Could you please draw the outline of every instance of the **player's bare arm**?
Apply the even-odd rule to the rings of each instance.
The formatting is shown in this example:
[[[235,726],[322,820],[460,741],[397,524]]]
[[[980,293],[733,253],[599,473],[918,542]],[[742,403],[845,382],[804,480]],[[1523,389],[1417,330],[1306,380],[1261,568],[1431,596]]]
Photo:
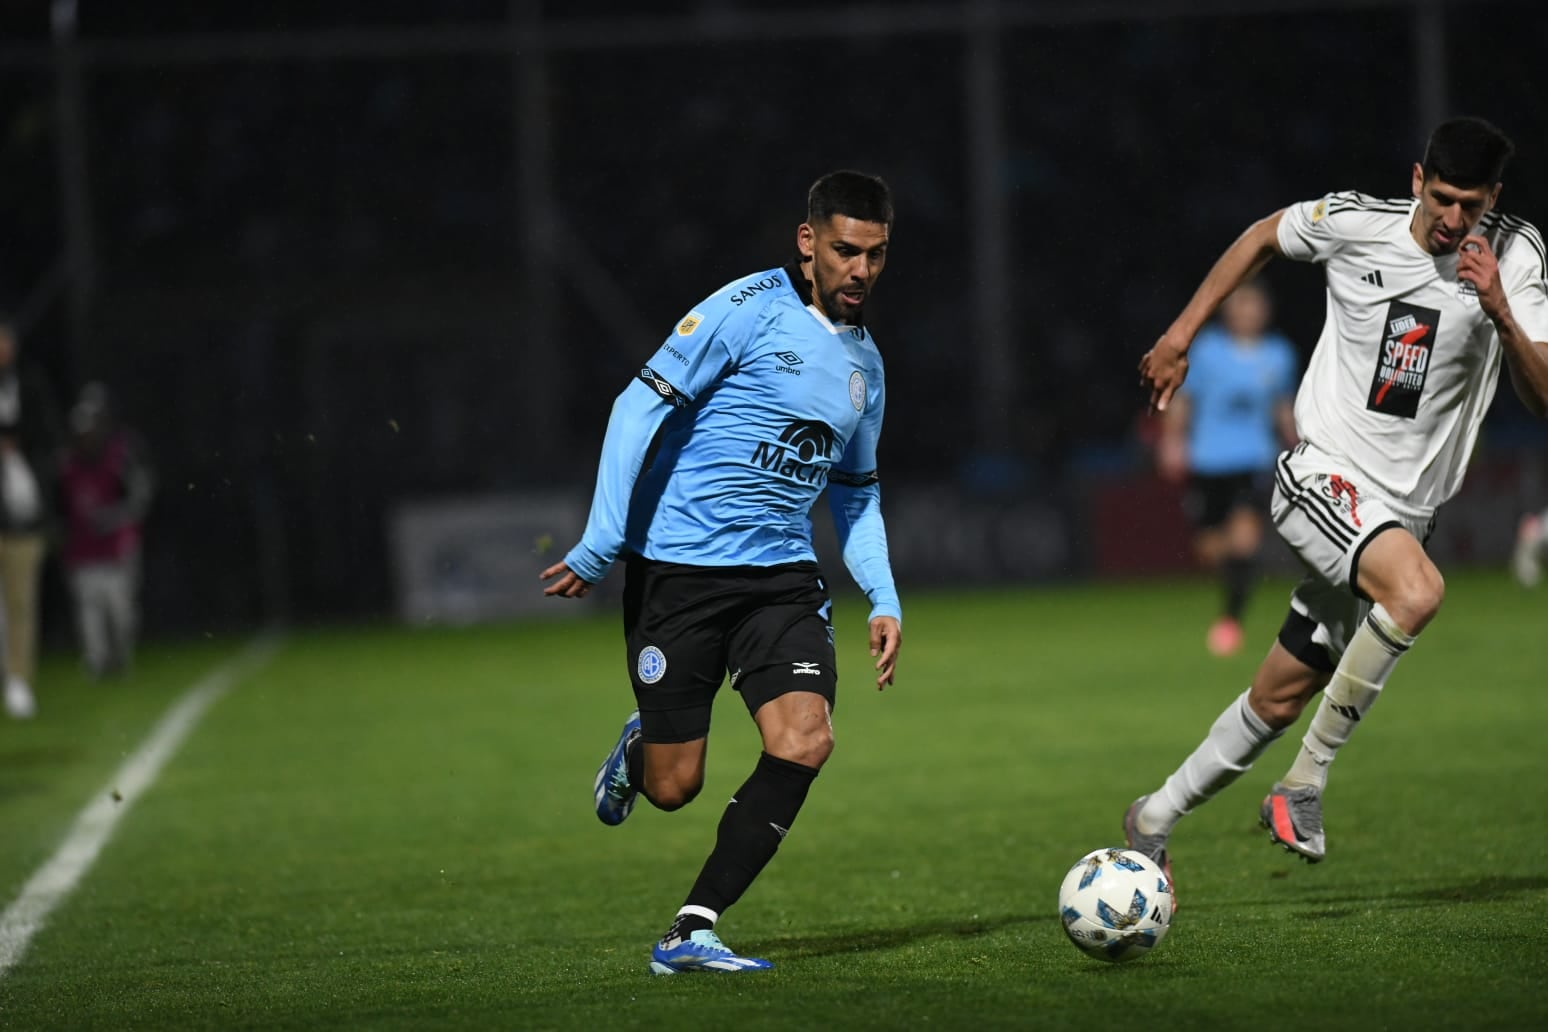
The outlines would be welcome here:
[[[591,585],[572,571],[564,561],[559,561],[541,572],[540,579],[546,581],[559,578],[544,588],[544,596],[571,598],[582,598],[589,592]]]
[[[1182,483],[1187,478],[1189,457],[1187,441],[1187,435],[1191,412],[1187,396],[1179,396],[1174,399],[1161,417],[1161,433],[1157,443],[1156,458],[1158,472],[1165,480],[1175,483]]]
[[[1150,390],[1150,412],[1165,411],[1175,393],[1185,380],[1188,366],[1187,352],[1194,337],[1224,299],[1243,282],[1255,275],[1279,250],[1277,232],[1283,208],[1252,224],[1217,260],[1182,312],[1139,363],[1140,385]]]
[[[1457,270],[1458,277],[1472,283],[1476,289],[1480,306],[1495,325],[1505,356],[1513,388],[1527,408],[1539,417],[1548,417],[1548,343],[1532,340],[1515,320],[1510,308],[1509,300],[1500,279],[1497,259],[1488,240],[1479,234],[1467,237],[1459,251]]]
[[[877,681],[878,690],[883,690],[894,681],[895,670],[901,643],[901,628],[897,619],[890,616],[878,616],[870,621],[869,629],[870,637],[870,654],[877,659],[875,667],[878,674]]]

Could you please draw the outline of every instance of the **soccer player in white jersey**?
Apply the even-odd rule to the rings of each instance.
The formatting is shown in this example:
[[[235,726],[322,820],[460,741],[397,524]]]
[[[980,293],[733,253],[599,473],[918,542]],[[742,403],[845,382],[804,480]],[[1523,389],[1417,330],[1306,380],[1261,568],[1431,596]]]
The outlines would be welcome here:
[[[1533,414],[1548,416],[1548,268],[1542,236],[1530,223],[1496,212],[1501,172],[1514,147],[1500,130],[1479,118],[1457,118],[1434,128],[1422,161],[1412,168],[1412,198],[1387,200],[1341,191],[1284,208],[1252,224],[1218,259],[1179,316],[1139,363],[1140,376],[1154,410],[1164,410],[1185,379],[1192,338],[1223,298],[1277,254],[1325,266],[1327,319],[1297,394],[1294,412],[1301,443],[1277,459],[1272,510],[1275,526],[1311,572],[1292,593],[1288,616],[1248,689],[1228,705],[1197,748],[1158,789],[1135,800],[1124,817],[1127,842],[1169,868],[1168,839],[1180,818],[1235,780],[1299,715],[1319,690],[1324,693],[1290,769],[1264,798],[1259,815],[1273,840],[1312,863],[1326,855],[1321,803],[1330,763],[1375,702],[1394,667],[1441,607],[1444,580],[1422,547],[1439,507],[1457,492],[1504,362],[1514,390]]]

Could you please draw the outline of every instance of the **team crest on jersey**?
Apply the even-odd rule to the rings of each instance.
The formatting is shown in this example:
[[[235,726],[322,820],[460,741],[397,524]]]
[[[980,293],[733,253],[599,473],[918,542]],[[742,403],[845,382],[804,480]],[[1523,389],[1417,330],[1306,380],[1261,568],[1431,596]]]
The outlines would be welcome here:
[[[686,337],[691,336],[703,320],[703,315],[695,311],[691,311],[678,325],[676,329],[677,335]]]
[[[667,662],[661,650],[652,644],[643,649],[638,656],[637,665],[637,673],[641,682],[647,684],[654,684],[661,680],[667,670]]]
[[[1460,299],[1465,302],[1477,303],[1478,299],[1477,288],[1475,284],[1468,280],[1459,278],[1457,282],[1457,292]]]
[[[1331,503],[1333,507],[1346,514],[1356,528],[1364,526],[1358,511],[1360,493],[1356,484],[1339,474],[1317,474],[1314,479],[1322,496]]]
[[[1429,362],[1438,331],[1440,311],[1394,301],[1389,306],[1385,323],[1386,331],[1378,350],[1378,359],[1369,392],[1367,406],[1369,410],[1406,418],[1415,416],[1426,379]]]
[[[865,379],[861,372],[857,370],[851,374],[848,385],[850,401],[857,412],[864,410],[867,398],[867,387]]]

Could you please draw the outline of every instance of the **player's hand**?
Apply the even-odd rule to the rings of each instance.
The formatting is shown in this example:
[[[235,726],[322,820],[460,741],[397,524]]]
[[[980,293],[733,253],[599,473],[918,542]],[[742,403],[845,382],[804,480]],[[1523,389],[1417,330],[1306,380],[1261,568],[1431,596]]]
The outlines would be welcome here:
[[[898,620],[890,616],[878,616],[870,621],[869,628],[870,655],[877,658],[875,668],[878,673],[877,686],[879,691],[893,683],[898,654],[901,644],[901,628]]]
[[[589,592],[591,584],[581,578],[569,568],[563,560],[543,570],[539,578],[546,581],[558,577],[559,579],[544,588],[544,595],[568,598],[582,598]]]
[[[1142,358],[1139,363],[1140,385],[1150,391],[1149,412],[1164,412],[1172,397],[1185,379],[1188,367],[1187,348],[1190,342],[1179,335],[1169,331],[1160,337],[1156,343]]]
[[[1458,278],[1472,284],[1476,289],[1480,307],[1492,321],[1498,322],[1509,316],[1510,310],[1508,300],[1499,277],[1498,262],[1487,239],[1483,235],[1473,234],[1465,238],[1459,249],[1457,269]]]

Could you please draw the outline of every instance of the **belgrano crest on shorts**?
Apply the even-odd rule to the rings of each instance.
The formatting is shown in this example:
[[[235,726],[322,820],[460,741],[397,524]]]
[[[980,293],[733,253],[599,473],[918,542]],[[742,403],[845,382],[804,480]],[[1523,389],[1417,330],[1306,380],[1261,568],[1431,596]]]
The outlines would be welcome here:
[[[1431,255],[1410,234],[1416,199],[1381,199],[1354,192],[1339,192],[1286,207],[1279,222],[1278,243],[1286,257],[1324,264],[1327,289],[1326,320],[1296,397],[1295,416],[1300,437],[1348,464],[1348,475],[1408,509],[1433,510],[1457,493],[1499,380],[1503,354],[1497,331],[1479,303],[1476,289],[1457,275],[1458,255]],[[1493,248],[1513,316],[1531,340],[1548,341],[1548,264],[1541,235],[1529,222],[1492,211],[1476,227]]]
[[[1389,307],[1386,320],[1387,335],[1379,351],[1378,360],[1370,388],[1367,407],[1372,410],[1411,419],[1415,416],[1423,390],[1441,312],[1395,301]]]

